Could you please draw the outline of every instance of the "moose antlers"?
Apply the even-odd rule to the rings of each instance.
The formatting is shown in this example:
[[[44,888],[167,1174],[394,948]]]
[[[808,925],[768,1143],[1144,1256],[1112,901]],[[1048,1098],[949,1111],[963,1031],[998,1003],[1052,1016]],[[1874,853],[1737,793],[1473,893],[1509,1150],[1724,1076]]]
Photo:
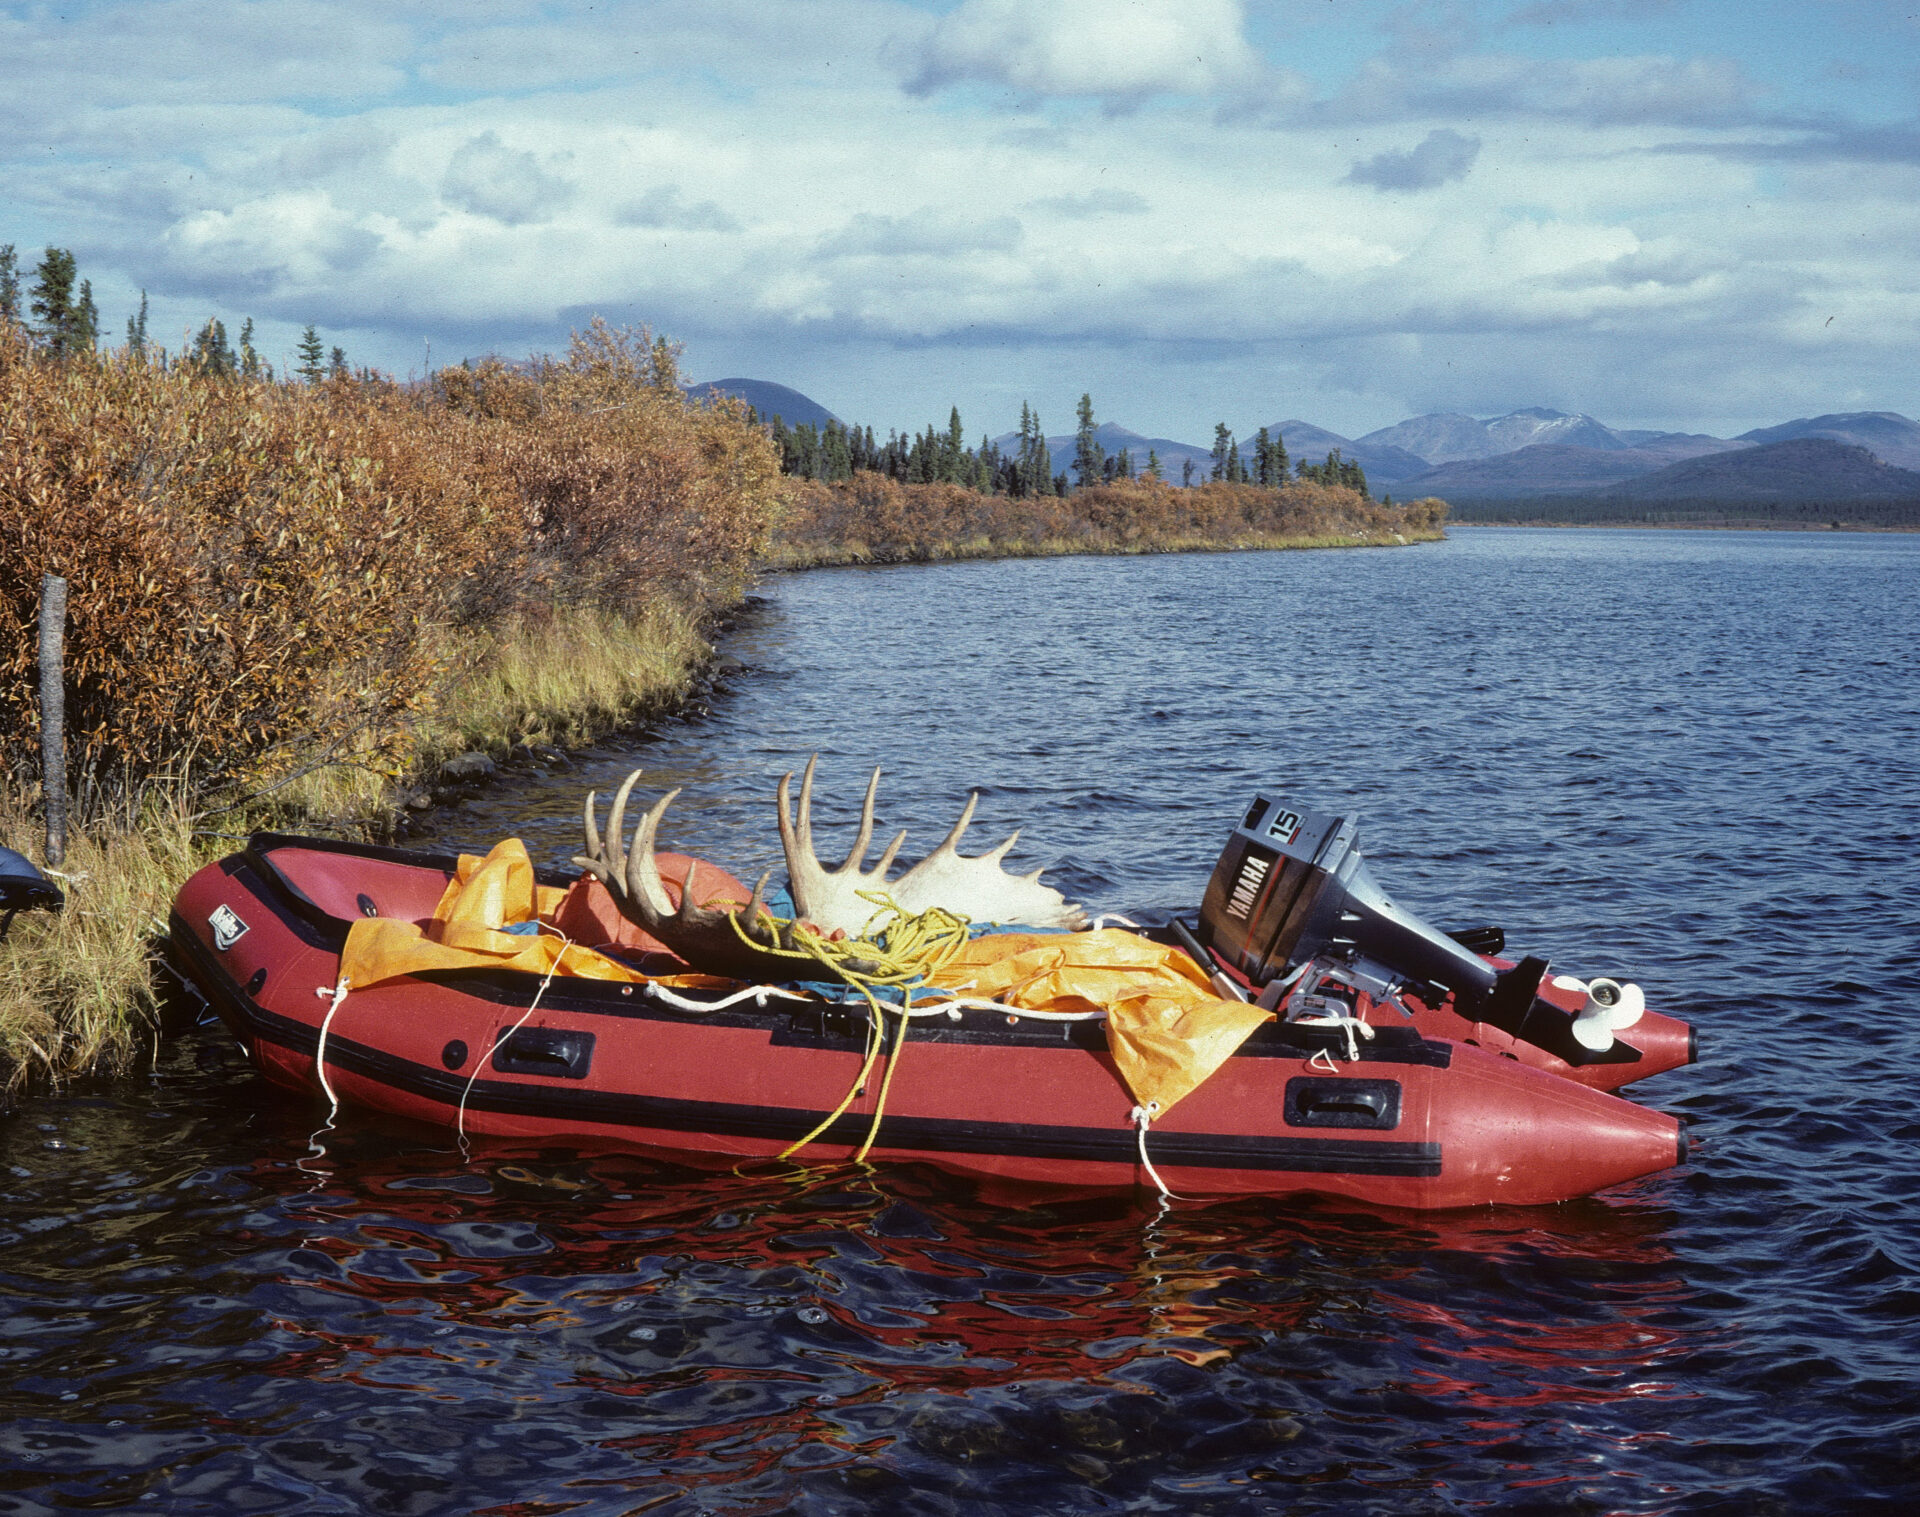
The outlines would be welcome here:
[[[1023,876],[1009,875],[1000,864],[1019,836],[1017,831],[985,855],[962,856],[957,847],[972,818],[979,796],[971,795],[955,825],[936,850],[892,882],[886,877],[906,837],[904,830],[888,844],[871,870],[862,867],[872,839],[879,770],[869,779],[855,843],[838,869],[826,870],[814,852],[810,811],[817,754],[804,770],[796,817],[790,802],[791,772],[778,783],[779,827],[797,915],[824,934],[861,935],[877,908],[861,894],[884,891],[908,916],[939,907],[976,921],[1073,928],[1087,925],[1082,909],[1039,881],[1041,868]],[[794,961],[775,952],[781,945],[763,914],[764,874],[739,915],[697,903],[692,864],[676,910],[658,868],[654,850],[660,820],[679,789],[660,798],[636,825],[630,847],[622,847],[625,807],[641,771],[635,770],[615,794],[604,839],[597,826],[594,793],[588,793],[584,811],[585,851],[573,860],[606,885],[624,913],[696,968],[744,979],[782,980],[794,977]]]
[[[978,794],[971,794],[956,824],[936,850],[895,880],[885,878],[906,838],[903,830],[888,844],[871,870],[861,868],[873,835],[875,798],[881,771],[876,768],[866,789],[857,837],[843,864],[829,872],[814,853],[810,813],[817,754],[804,769],[796,819],[789,811],[790,773],[778,786],[780,832],[797,912],[824,931],[860,932],[875,909],[860,893],[883,891],[909,916],[937,906],[975,921],[1020,923],[1024,925],[1077,928],[1086,926],[1085,913],[1056,890],[1039,884],[1040,868],[1020,877],[1006,873],[1000,863],[1019,837],[1018,830],[984,856],[961,856],[956,846],[972,820]]]
[[[619,788],[613,800],[604,841],[596,824],[594,791],[587,794],[584,810],[585,852],[573,861],[596,877],[610,892],[623,913],[696,969],[752,981],[783,980],[793,976],[793,962],[769,951],[779,946],[770,928],[762,923],[763,893],[769,875],[763,874],[746,906],[742,927],[751,941],[744,941],[734,926],[735,914],[696,903],[695,863],[690,860],[676,911],[658,869],[654,850],[658,826],[667,806],[681,793],[677,788],[663,797],[637,822],[630,849],[622,846],[625,806],[641,771],[636,769]]]

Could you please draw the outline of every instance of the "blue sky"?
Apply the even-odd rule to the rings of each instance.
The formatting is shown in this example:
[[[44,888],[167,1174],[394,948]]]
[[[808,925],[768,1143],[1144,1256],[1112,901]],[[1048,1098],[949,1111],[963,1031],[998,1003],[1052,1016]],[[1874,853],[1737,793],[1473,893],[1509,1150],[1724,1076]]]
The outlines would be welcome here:
[[[362,0],[150,0],[55,5],[0,3],[0,242],[72,247],[116,337],[144,287],[155,337],[171,346],[210,315],[256,321],[263,353],[282,363],[308,321],[353,357],[405,375],[466,356],[554,350],[590,315],[664,331],[685,343],[689,376],[753,375],[795,385],[850,420],[918,428],[958,403],[970,433],[1008,430],[1026,399],[1058,430],[1085,389],[1104,420],[1191,440],[1298,416],[1352,436],[1427,410],[1493,415],[1526,404],[1589,412],[1612,424],[1727,433],[1826,410],[1920,410],[1914,377],[1920,279],[1920,0],[950,0],[776,0],[609,4]]]

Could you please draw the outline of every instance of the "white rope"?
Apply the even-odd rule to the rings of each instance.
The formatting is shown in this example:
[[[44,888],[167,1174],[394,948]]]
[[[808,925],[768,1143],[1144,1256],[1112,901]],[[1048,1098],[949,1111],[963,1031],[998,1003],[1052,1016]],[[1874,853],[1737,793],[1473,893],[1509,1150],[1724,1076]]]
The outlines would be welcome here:
[[[1137,1146],[1141,1164],[1163,1197],[1170,1199],[1186,1199],[1170,1191],[1154,1167],[1147,1153],[1146,1139],[1149,1125],[1153,1115],[1159,1112],[1160,1106],[1157,1100],[1132,1107],[1129,1116],[1136,1128]]]
[[[315,995],[320,998],[332,998],[321,1024],[315,1057],[316,1075],[331,1104],[326,1127],[331,1128],[339,1108],[339,1100],[327,1077],[324,1065],[326,1045],[332,1020],[349,993],[351,980],[342,975],[336,987],[316,986]]]
[[[556,955],[527,1009],[507,1032],[482,1050],[464,1087],[457,1108],[456,1133],[463,1157],[470,1157],[464,1125],[465,1114],[468,1098],[489,1057],[508,1042],[533,1014],[558,970],[566,947],[572,946],[572,940],[557,928],[536,920],[536,927],[555,933],[563,943],[562,955]]]
[[[905,1008],[908,1017],[921,1018],[957,1015],[960,1011],[970,1009],[1044,1021],[1071,1023],[1106,1020],[1106,1012],[1061,1012],[1025,1009],[985,998],[954,996]],[[815,1001],[815,997],[774,986],[764,985],[749,987],[716,1001],[701,1001],[682,996],[670,988],[657,983],[648,983],[644,994],[674,1008],[692,1012],[720,1010],[750,999],[763,1008],[770,997],[803,1003]],[[896,1012],[902,1009],[889,1004],[889,1009]]]
[[[649,982],[642,993],[673,1008],[693,1012],[720,1010],[750,999],[759,1007],[764,1008],[769,996],[796,1001],[807,1001],[810,997],[774,986],[762,985],[748,987],[719,1000],[710,1002],[696,1000],[679,995],[671,988],[656,982]]]
[[[1095,917],[1086,930],[1093,931],[1102,929],[1109,923],[1115,923],[1128,928],[1138,929],[1139,924],[1131,919],[1117,913],[1108,913]]]
[[[330,1104],[328,1116],[322,1127],[309,1135],[309,1157],[324,1158],[327,1152],[320,1139],[333,1128],[339,1108],[339,1099],[328,1079],[325,1069],[326,1045],[332,1020],[349,993],[350,981],[343,975],[335,987],[321,986],[315,988],[316,997],[331,1000],[321,1024],[315,1054],[315,1072]],[[295,1165],[302,1171],[318,1175],[322,1172],[308,1170],[304,1155]]]
[[[1291,1019],[1292,1025],[1341,1028],[1345,1035],[1349,1061],[1359,1061],[1358,1037],[1362,1037],[1371,1042],[1375,1037],[1375,1030],[1362,1018],[1348,1014],[1316,1015]]]

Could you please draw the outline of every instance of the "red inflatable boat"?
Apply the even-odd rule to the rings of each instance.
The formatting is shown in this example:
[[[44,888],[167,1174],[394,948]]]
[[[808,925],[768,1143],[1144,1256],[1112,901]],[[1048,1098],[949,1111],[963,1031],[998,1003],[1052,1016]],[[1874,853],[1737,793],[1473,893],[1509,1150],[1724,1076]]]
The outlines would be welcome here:
[[[848,1094],[869,1044],[868,1009],[785,995],[465,968],[421,972],[338,994],[342,950],[354,921],[378,916],[425,924],[454,876],[457,861],[390,849],[268,834],[192,877],[173,907],[170,945],[177,967],[207,998],[270,1081],[356,1106],[485,1134],[773,1157],[822,1124]],[[895,1064],[873,1159],[925,1161],[985,1176],[1056,1184],[1132,1186],[1156,1174],[1177,1195],[1318,1192],[1413,1209],[1558,1202],[1684,1163],[1687,1141],[1676,1120],[1486,1046],[1432,1033],[1452,994],[1438,977],[1415,977],[1437,1004],[1410,1005],[1408,984],[1376,983],[1363,955],[1350,964],[1351,1003],[1378,990],[1381,1005],[1364,1040],[1340,1024],[1281,1019],[1259,1024],[1230,1058],[1146,1130],[1097,1020],[1060,1020],[971,1004],[912,1019]],[[848,1157],[867,1134],[881,1082],[875,1078],[803,1154],[815,1163]],[[1218,930],[1206,950],[1251,992],[1262,983]],[[1500,1021],[1499,966],[1493,964],[1477,1008]],[[583,891],[578,877],[543,871],[542,884]],[[1311,993],[1327,1000],[1347,983],[1318,976]],[[1245,859],[1221,858],[1229,886]]]

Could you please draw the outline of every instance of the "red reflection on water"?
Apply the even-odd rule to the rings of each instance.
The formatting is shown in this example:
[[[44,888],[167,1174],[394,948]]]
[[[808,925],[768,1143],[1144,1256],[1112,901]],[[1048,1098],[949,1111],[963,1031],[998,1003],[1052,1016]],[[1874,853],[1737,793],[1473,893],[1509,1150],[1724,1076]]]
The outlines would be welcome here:
[[[1390,1343],[1392,1367],[1376,1374],[1375,1393],[1526,1416],[1677,1394],[1662,1370],[1700,1338],[1663,1320],[1691,1296],[1667,1240],[1677,1218],[1638,1195],[1540,1211],[1409,1217],[1342,1204],[1240,1201],[1166,1207],[1138,1196],[989,1193],[933,1170],[808,1170],[757,1163],[724,1170],[629,1152],[584,1155],[495,1147],[460,1156],[376,1143],[341,1143],[316,1195],[314,1173],[263,1157],[250,1176],[300,1214],[301,1245],[335,1262],[331,1277],[289,1268],[287,1282],[314,1292],[314,1320],[288,1327],[325,1348],[279,1358],[272,1373],[390,1385],[421,1379],[409,1361],[487,1372],[514,1355],[538,1361],[521,1395],[554,1400],[585,1392],[634,1400],[636,1427],[598,1443],[645,1459],[681,1486],[750,1479],[804,1444],[831,1451],[824,1466],[880,1455],[894,1438],[860,1438],[846,1412],[878,1401],[1047,1383],[1146,1392],[1116,1371],[1159,1355],[1214,1369],[1286,1346]],[[753,1391],[738,1414],[710,1398],[695,1428],[648,1424],[650,1396],[737,1383]],[[1510,1424],[1476,1417],[1430,1445],[1474,1450],[1498,1443]],[[687,1334],[657,1352],[615,1329],[644,1322]],[[1611,1446],[1608,1475],[1633,1451],[1623,1439]],[[367,1305],[379,1307],[382,1327],[364,1331]],[[361,1309],[335,1314],[325,1298]]]

